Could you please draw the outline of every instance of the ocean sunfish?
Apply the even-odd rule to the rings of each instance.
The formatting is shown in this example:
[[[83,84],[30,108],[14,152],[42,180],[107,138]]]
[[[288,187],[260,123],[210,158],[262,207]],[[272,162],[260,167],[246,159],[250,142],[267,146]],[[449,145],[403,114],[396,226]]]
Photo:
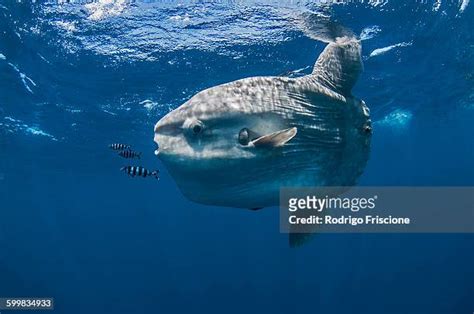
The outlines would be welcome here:
[[[159,148],[154,152],[164,164],[184,195],[194,202],[211,205],[253,209],[278,205],[280,187],[327,186],[352,186],[363,171],[369,156],[372,129],[368,109],[364,102],[352,96],[351,90],[363,68],[360,41],[354,38],[342,37],[328,44],[317,60],[311,74],[299,78],[277,77],[251,77],[216,86],[199,92],[185,103],[159,120],[154,129],[154,139]]]

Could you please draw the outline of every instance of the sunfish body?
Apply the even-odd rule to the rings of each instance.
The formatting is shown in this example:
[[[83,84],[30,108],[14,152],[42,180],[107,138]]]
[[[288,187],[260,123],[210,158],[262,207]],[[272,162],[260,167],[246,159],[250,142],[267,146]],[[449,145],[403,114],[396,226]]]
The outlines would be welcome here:
[[[351,90],[362,70],[360,41],[345,37],[328,44],[318,59],[311,74],[300,78],[274,77],[250,77],[203,90],[175,110],[169,113],[155,124],[155,141],[160,148],[154,153],[162,160],[184,195],[191,200],[203,204],[254,209],[278,205],[280,187],[319,186],[353,186],[366,165],[370,149],[371,127],[369,111],[364,102],[352,96]]]

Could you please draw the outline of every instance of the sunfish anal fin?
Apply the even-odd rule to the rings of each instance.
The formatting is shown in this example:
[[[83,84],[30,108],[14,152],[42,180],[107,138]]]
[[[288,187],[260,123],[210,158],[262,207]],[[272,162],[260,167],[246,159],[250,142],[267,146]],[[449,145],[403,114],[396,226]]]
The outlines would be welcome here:
[[[289,233],[289,244],[290,248],[293,248],[300,247],[310,241],[312,237],[312,234],[310,233]]]
[[[266,135],[257,138],[253,140],[249,143],[249,146],[260,147],[258,148],[270,147],[268,148],[275,147],[279,147],[284,145],[294,137],[297,133],[297,128],[295,127],[282,130]]]

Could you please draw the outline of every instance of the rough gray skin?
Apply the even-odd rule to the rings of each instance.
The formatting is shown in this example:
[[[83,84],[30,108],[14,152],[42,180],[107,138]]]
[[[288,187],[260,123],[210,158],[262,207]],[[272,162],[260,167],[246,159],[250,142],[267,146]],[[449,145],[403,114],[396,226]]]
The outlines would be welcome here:
[[[203,90],[175,110],[166,115],[156,124],[154,141],[160,146],[156,153],[166,166],[184,195],[191,200],[202,204],[245,208],[258,208],[277,205],[279,200],[279,189],[283,186],[353,186],[364,169],[369,154],[371,131],[369,111],[364,102],[353,97],[350,91],[362,69],[359,40],[347,38],[340,38],[327,46],[317,61],[312,74],[296,79],[284,77],[257,77],[247,78]],[[282,142],[278,145],[252,146],[239,143],[239,133],[246,127],[250,133],[250,140],[293,127],[297,127],[297,134],[286,142]]]

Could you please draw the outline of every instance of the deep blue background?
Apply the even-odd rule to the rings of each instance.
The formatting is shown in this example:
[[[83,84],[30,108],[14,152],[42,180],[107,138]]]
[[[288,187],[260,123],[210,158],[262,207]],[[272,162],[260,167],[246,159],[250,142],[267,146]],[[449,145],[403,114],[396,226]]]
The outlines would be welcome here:
[[[121,12],[93,20],[91,9],[81,4],[22,3],[6,0],[0,1],[0,204],[0,296],[54,296],[58,313],[343,313],[472,313],[474,309],[474,236],[467,234],[318,234],[309,244],[297,249],[288,248],[286,235],[279,233],[278,209],[270,208],[255,212],[235,209],[200,206],[184,199],[162,165],[154,158],[153,125],[162,116],[203,88],[251,75],[276,75],[312,65],[325,44],[312,40],[285,18],[278,18],[279,7],[260,3],[198,3],[184,4],[138,3],[125,7]],[[381,30],[363,43],[365,69],[353,93],[368,102],[375,125],[371,156],[360,185],[457,186],[474,184],[474,65],[473,16],[472,4],[464,8],[456,1],[419,3],[414,1],[393,1],[375,5],[353,3],[345,5],[304,5],[285,8],[294,16],[307,9],[327,14],[359,35],[365,27]],[[145,153],[141,165],[162,170],[162,180],[131,179],[117,170],[125,163],[106,148],[110,142],[129,142]],[[373,50],[404,42],[410,44],[370,57]],[[145,109],[146,100],[154,106]]]

